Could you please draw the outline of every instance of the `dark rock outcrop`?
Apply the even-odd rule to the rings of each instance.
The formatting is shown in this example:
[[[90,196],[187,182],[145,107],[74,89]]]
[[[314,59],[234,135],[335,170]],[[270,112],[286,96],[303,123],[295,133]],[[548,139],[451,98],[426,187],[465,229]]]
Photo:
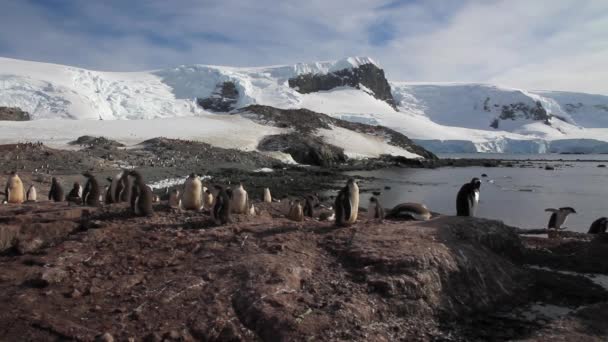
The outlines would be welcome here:
[[[197,99],[197,104],[203,108],[210,111],[219,112],[228,112],[234,109],[238,101],[239,93],[236,86],[233,82],[228,81],[217,85],[216,89],[210,97]]]
[[[306,146],[298,142],[310,139],[312,145],[319,145],[312,141],[315,141],[331,147],[336,151],[337,147],[324,143],[318,138],[313,135],[319,129],[332,129],[332,127],[338,127],[369,135],[381,137],[387,140],[388,144],[402,148],[408,151],[419,155],[426,159],[434,160],[438,158],[432,153],[418,145],[404,135],[389,128],[382,126],[373,126],[360,123],[350,122],[330,117],[330,116],[305,109],[280,109],[268,106],[256,105],[251,105],[240,110],[236,113],[265,125],[271,125],[283,128],[291,128],[297,132],[298,137],[292,137],[290,134],[282,138],[273,137],[268,141],[275,141],[275,143],[266,142],[265,146],[260,145],[260,150],[278,150],[268,148],[275,146],[282,146],[286,149],[286,145],[279,145],[280,142],[288,143],[292,142],[296,143],[301,148]],[[334,162],[342,159],[340,158],[333,158]],[[304,151],[308,151],[307,147]]]
[[[119,147],[124,147],[125,145],[114,140],[109,139],[104,137],[97,137],[85,135],[86,136],[81,136],[74,141],[73,141],[68,144],[75,145],[85,146],[91,148],[104,148],[109,149]]]
[[[0,121],[27,121],[31,120],[29,113],[24,111],[17,107],[6,107],[0,106]]]
[[[284,134],[267,136],[259,143],[258,148],[262,151],[277,151],[290,154],[295,161],[301,164],[314,165],[326,167],[331,167],[337,164],[346,162],[347,158],[343,150],[335,146],[323,142],[321,138],[295,133],[290,134]]]
[[[289,86],[304,94],[321,91],[325,91],[342,86],[346,86],[361,89],[361,85],[372,91],[374,97],[386,102],[394,108],[396,108],[396,104],[391,92],[391,88],[385,76],[384,71],[375,65],[371,64],[364,64],[358,67],[340,70],[324,74],[303,74],[288,80]]]

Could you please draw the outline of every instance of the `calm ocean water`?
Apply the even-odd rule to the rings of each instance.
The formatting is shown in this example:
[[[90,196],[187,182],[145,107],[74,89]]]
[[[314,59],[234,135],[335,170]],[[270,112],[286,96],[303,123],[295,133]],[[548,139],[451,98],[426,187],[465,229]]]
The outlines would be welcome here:
[[[507,224],[524,228],[545,228],[549,218],[549,213],[544,212],[544,208],[569,206],[574,207],[578,213],[570,216],[565,225],[571,230],[586,232],[592,222],[602,216],[608,216],[608,168],[598,168],[598,164],[608,164],[608,162],[577,162],[576,159],[608,161],[608,155],[498,155],[477,154],[473,155],[446,155],[453,158],[457,157],[470,158],[474,156],[490,158],[511,159],[563,159],[563,162],[534,161],[534,168],[499,168],[471,167],[428,169],[390,169],[349,172],[349,176],[376,177],[375,181],[362,180],[360,184],[363,189],[381,190],[380,200],[385,207],[391,207],[402,202],[420,202],[426,204],[431,210],[450,215],[455,214],[455,198],[460,187],[474,177],[482,178],[481,196],[477,216],[486,218],[502,220]],[[371,193],[363,193],[361,203],[366,207]],[[556,165],[556,170],[548,171],[543,168],[545,164]],[[391,190],[385,190],[384,186],[390,186]],[[485,173],[488,177],[480,177]]]

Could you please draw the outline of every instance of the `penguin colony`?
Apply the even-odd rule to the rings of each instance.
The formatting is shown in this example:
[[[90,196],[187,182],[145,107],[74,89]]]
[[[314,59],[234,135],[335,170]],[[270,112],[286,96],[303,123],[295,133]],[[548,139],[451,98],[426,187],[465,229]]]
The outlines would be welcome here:
[[[102,204],[129,203],[131,212],[138,216],[153,216],[153,204],[161,202],[161,197],[153,193],[151,188],[147,186],[141,173],[135,170],[119,172],[115,177],[107,177],[108,184],[102,191],[96,177],[88,171],[82,174],[86,180],[84,190],[79,182],[75,182],[66,197],[61,183],[56,177],[52,178],[48,197],[49,201],[89,206],[98,206]],[[178,189],[167,190],[162,199],[167,201],[169,207],[178,210],[208,211],[217,225],[232,223],[231,214],[241,214],[256,215],[256,210],[241,182],[233,188],[216,185],[211,189],[204,187],[199,176],[192,172],[186,180],[182,192]],[[357,222],[359,207],[359,188],[355,179],[349,179],[346,184],[338,193],[335,199],[333,208],[328,208],[321,205],[317,195],[309,195],[287,202],[286,219],[298,222],[304,221],[305,217],[312,218],[318,216],[318,221],[335,221],[335,226],[346,227]],[[387,219],[428,221],[434,214],[422,203],[400,203],[386,213],[377,195],[369,198],[367,213],[367,219],[371,221]],[[474,217],[479,204],[481,182],[479,178],[473,178],[470,182],[463,184],[456,196],[456,215]],[[9,175],[4,192],[6,205],[38,202],[37,189],[33,184],[25,192],[25,187],[17,172],[13,171]],[[578,213],[571,207],[562,207],[557,209],[549,208],[544,211],[551,213],[547,227],[550,233],[565,229],[564,225],[569,215]],[[587,234],[603,234],[608,232],[608,218],[602,217],[592,222]],[[269,188],[264,188],[261,203],[272,203],[273,199]]]

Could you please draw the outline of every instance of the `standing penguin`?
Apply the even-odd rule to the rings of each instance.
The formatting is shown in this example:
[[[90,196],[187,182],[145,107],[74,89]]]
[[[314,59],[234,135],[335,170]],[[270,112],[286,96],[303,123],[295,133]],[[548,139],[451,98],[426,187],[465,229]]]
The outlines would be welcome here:
[[[569,214],[576,214],[576,210],[571,207],[562,207],[558,209],[550,208],[544,210],[547,212],[551,212],[552,214],[549,219],[548,228],[557,230],[561,229],[561,227],[565,222]]]
[[[604,217],[601,217],[592,223],[588,232],[588,234],[595,234],[606,233],[606,232],[608,228],[608,218]]]
[[[63,202],[64,200],[64,192],[62,187],[58,180],[54,177],[52,179],[51,186],[48,197],[48,199],[53,201],[56,202]]]
[[[212,212],[212,217],[217,225],[226,224],[230,222],[231,201],[226,191],[222,186],[216,185],[215,187],[217,194],[215,198],[214,204]]]
[[[108,177],[107,180],[110,184],[110,185],[105,187],[105,199],[104,203],[106,204],[110,204],[115,203],[114,200],[112,190],[113,177]]]
[[[184,191],[182,195],[182,208],[186,210],[200,210],[202,207],[202,183],[199,177],[195,173],[191,173],[185,182],[184,187]]]
[[[30,202],[37,202],[37,193],[36,189],[34,185],[31,185],[28,189],[26,196],[27,201]]]
[[[169,194],[169,196],[168,203],[171,208],[177,208],[181,207],[180,193],[178,189],[172,189]]]
[[[81,204],[82,203],[82,199],[80,195],[81,191],[82,188],[78,182],[74,182],[72,190],[68,193],[68,195],[66,199],[69,203]]]
[[[25,192],[23,184],[20,178],[16,172],[12,171],[9,177],[6,185],[5,190],[6,199],[7,203],[16,204],[20,204],[24,202],[25,198]]]
[[[314,215],[314,208],[318,207],[319,203],[318,197],[315,195],[307,195],[305,196],[304,209],[304,216],[311,217],[315,216]]]
[[[304,220],[304,217],[303,208],[300,200],[296,200],[291,202],[290,203],[290,209],[287,218],[293,221],[295,221],[300,222]]]
[[[369,200],[368,213],[368,219],[371,220],[383,220],[384,218],[384,209],[381,204],[379,200],[375,197],[371,196]]]
[[[232,202],[231,204],[232,212],[238,214],[246,214],[248,211],[248,195],[241,182],[239,185],[234,188],[232,192]]]
[[[269,188],[264,188],[263,197],[263,202],[266,203],[271,203],[272,201],[272,197]]]
[[[126,203],[130,203],[132,195],[133,188],[133,182],[129,176],[129,172],[125,171],[120,173],[121,177],[116,185],[115,192],[115,196],[114,198],[116,203],[120,203],[122,202]]]
[[[211,210],[213,207],[214,197],[212,191],[209,189],[208,189],[204,192],[203,197],[203,208],[207,210]]]
[[[349,179],[346,186],[341,189],[335,200],[334,206],[335,208],[336,226],[346,226],[355,223],[358,215],[359,197],[359,189],[355,179]]]
[[[457,195],[456,203],[457,211],[457,216],[474,216],[479,202],[481,181],[477,178],[473,178],[470,182],[463,185],[459,191]]]
[[[100,206],[100,196],[101,192],[97,181],[94,175],[93,176],[90,172],[86,172],[82,175],[87,178],[87,182],[84,189],[83,194],[82,200],[84,205],[91,206]]]
[[[132,170],[128,174],[134,178],[133,187],[131,197],[131,209],[134,214],[141,216],[153,216],[153,207],[152,209],[153,197],[152,190],[145,184],[142,175],[138,171]]]

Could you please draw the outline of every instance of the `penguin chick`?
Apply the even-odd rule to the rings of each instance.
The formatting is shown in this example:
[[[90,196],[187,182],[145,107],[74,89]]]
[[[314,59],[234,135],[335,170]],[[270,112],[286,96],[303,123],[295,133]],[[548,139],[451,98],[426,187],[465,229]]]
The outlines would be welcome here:
[[[34,185],[31,185],[28,190],[26,194],[26,198],[28,202],[37,202],[37,193],[36,189]]]
[[[263,202],[266,203],[271,203],[272,201],[272,197],[269,188],[264,188],[263,197]]]
[[[246,214],[248,210],[248,203],[249,203],[247,191],[243,187],[242,183],[238,183],[240,184],[232,190],[232,199],[231,208],[233,213],[240,214]]]
[[[172,189],[170,192],[169,196],[168,203],[171,208],[178,208],[181,206],[180,193],[178,189]]]
[[[181,198],[182,202],[182,208],[186,210],[199,210],[202,206],[202,183],[199,177],[195,173],[191,173],[184,183],[184,191]]]
[[[140,172],[133,170],[129,171],[129,175],[135,179],[133,183],[132,195],[131,204],[131,208],[134,214],[141,216],[153,216],[153,210],[152,205],[153,195],[151,189],[144,182],[143,177]]]
[[[290,203],[290,209],[287,218],[293,221],[295,221],[300,222],[304,220],[303,208],[301,204],[300,200],[295,200]]]
[[[25,201],[26,197],[24,187],[22,182],[20,178],[16,172],[12,171],[7,181],[5,189],[6,201],[10,204],[21,204]]]
[[[384,218],[384,210],[381,204],[377,198],[372,196],[369,200],[368,213],[368,219],[371,220],[383,220]]]

